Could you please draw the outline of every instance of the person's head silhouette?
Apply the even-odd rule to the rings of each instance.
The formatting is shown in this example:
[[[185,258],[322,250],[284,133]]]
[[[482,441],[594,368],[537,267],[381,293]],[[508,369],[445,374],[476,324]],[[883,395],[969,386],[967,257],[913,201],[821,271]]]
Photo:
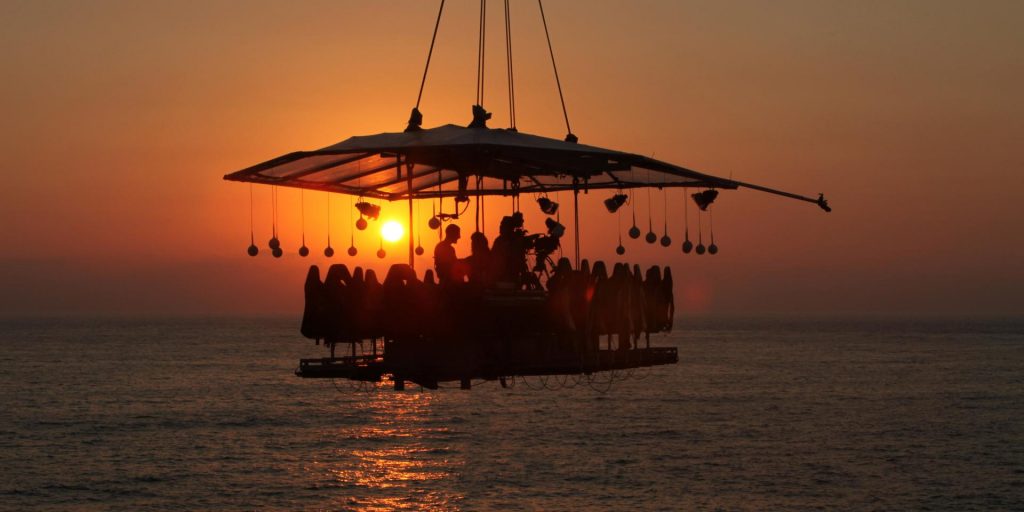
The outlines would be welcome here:
[[[488,241],[486,235],[478,231],[471,235],[471,250],[473,254],[482,254],[487,252],[489,248],[488,245]]]
[[[461,237],[461,230],[459,226],[455,224],[449,224],[445,230],[445,240],[453,244],[457,242]]]

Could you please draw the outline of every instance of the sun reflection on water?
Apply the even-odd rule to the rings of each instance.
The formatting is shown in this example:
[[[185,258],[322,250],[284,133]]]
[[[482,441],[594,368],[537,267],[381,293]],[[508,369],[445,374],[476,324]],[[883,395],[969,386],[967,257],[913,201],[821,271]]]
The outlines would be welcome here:
[[[346,404],[347,412],[359,423],[339,428],[331,434],[326,432],[324,441],[331,453],[309,468],[317,473],[316,480],[326,481],[340,492],[331,499],[339,508],[374,511],[381,510],[458,510],[463,497],[455,488],[464,462],[460,453],[452,448],[451,439],[459,434],[438,421],[431,404],[438,398],[428,393],[400,393],[382,392],[365,395],[360,402]]]

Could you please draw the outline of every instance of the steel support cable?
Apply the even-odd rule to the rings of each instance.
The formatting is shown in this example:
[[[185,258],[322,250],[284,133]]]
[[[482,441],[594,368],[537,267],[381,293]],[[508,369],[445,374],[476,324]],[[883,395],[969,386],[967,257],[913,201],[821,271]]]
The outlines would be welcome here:
[[[435,24],[426,62],[418,94],[415,108],[417,109],[420,105],[430,64],[435,43],[445,3],[445,0],[441,0],[440,6]]]
[[[512,53],[512,43],[510,13],[510,5],[509,0],[505,0],[504,4],[505,12],[505,32],[506,40],[507,72],[509,103],[510,129],[516,130],[515,97],[513,64]]]
[[[538,0],[539,7],[546,38],[548,45],[559,95],[560,99],[567,131],[566,141],[576,142],[577,138],[572,132],[562,89],[561,85],[549,32],[544,12],[542,0]]]
[[[482,106],[484,101],[485,52],[486,42],[486,0],[481,0],[480,5],[480,24],[479,29],[478,52],[477,92],[476,104]]]

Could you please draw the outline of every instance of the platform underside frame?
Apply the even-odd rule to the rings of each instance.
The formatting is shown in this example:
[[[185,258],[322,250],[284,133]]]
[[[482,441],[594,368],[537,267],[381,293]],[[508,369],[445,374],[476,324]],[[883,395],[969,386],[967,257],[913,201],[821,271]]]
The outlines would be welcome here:
[[[358,356],[301,359],[295,374],[303,378],[337,378],[368,382],[379,382],[388,378],[396,382],[409,381],[430,389],[437,389],[438,383],[447,381],[496,380],[504,377],[590,374],[599,372],[673,364],[678,363],[678,353],[676,347],[653,347],[625,350],[600,350],[582,357],[553,357],[531,362],[517,361],[475,364],[464,360],[426,361],[393,361],[383,356],[364,355]]]

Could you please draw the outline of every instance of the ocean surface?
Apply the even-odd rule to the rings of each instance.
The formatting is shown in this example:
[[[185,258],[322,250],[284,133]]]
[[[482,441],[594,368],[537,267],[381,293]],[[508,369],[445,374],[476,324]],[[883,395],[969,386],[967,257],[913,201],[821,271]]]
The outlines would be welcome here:
[[[493,381],[476,385],[472,391],[368,388],[341,381],[299,379],[292,374],[299,357],[321,357],[325,352],[298,335],[296,319],[2,320],[0,328],[0,510],[956,510],[1024,510],[1024,320],[829,319],[705,319],[686,322],[656,344],[680,347],[678,365],[576,379],[518,379],[506,390]]]

